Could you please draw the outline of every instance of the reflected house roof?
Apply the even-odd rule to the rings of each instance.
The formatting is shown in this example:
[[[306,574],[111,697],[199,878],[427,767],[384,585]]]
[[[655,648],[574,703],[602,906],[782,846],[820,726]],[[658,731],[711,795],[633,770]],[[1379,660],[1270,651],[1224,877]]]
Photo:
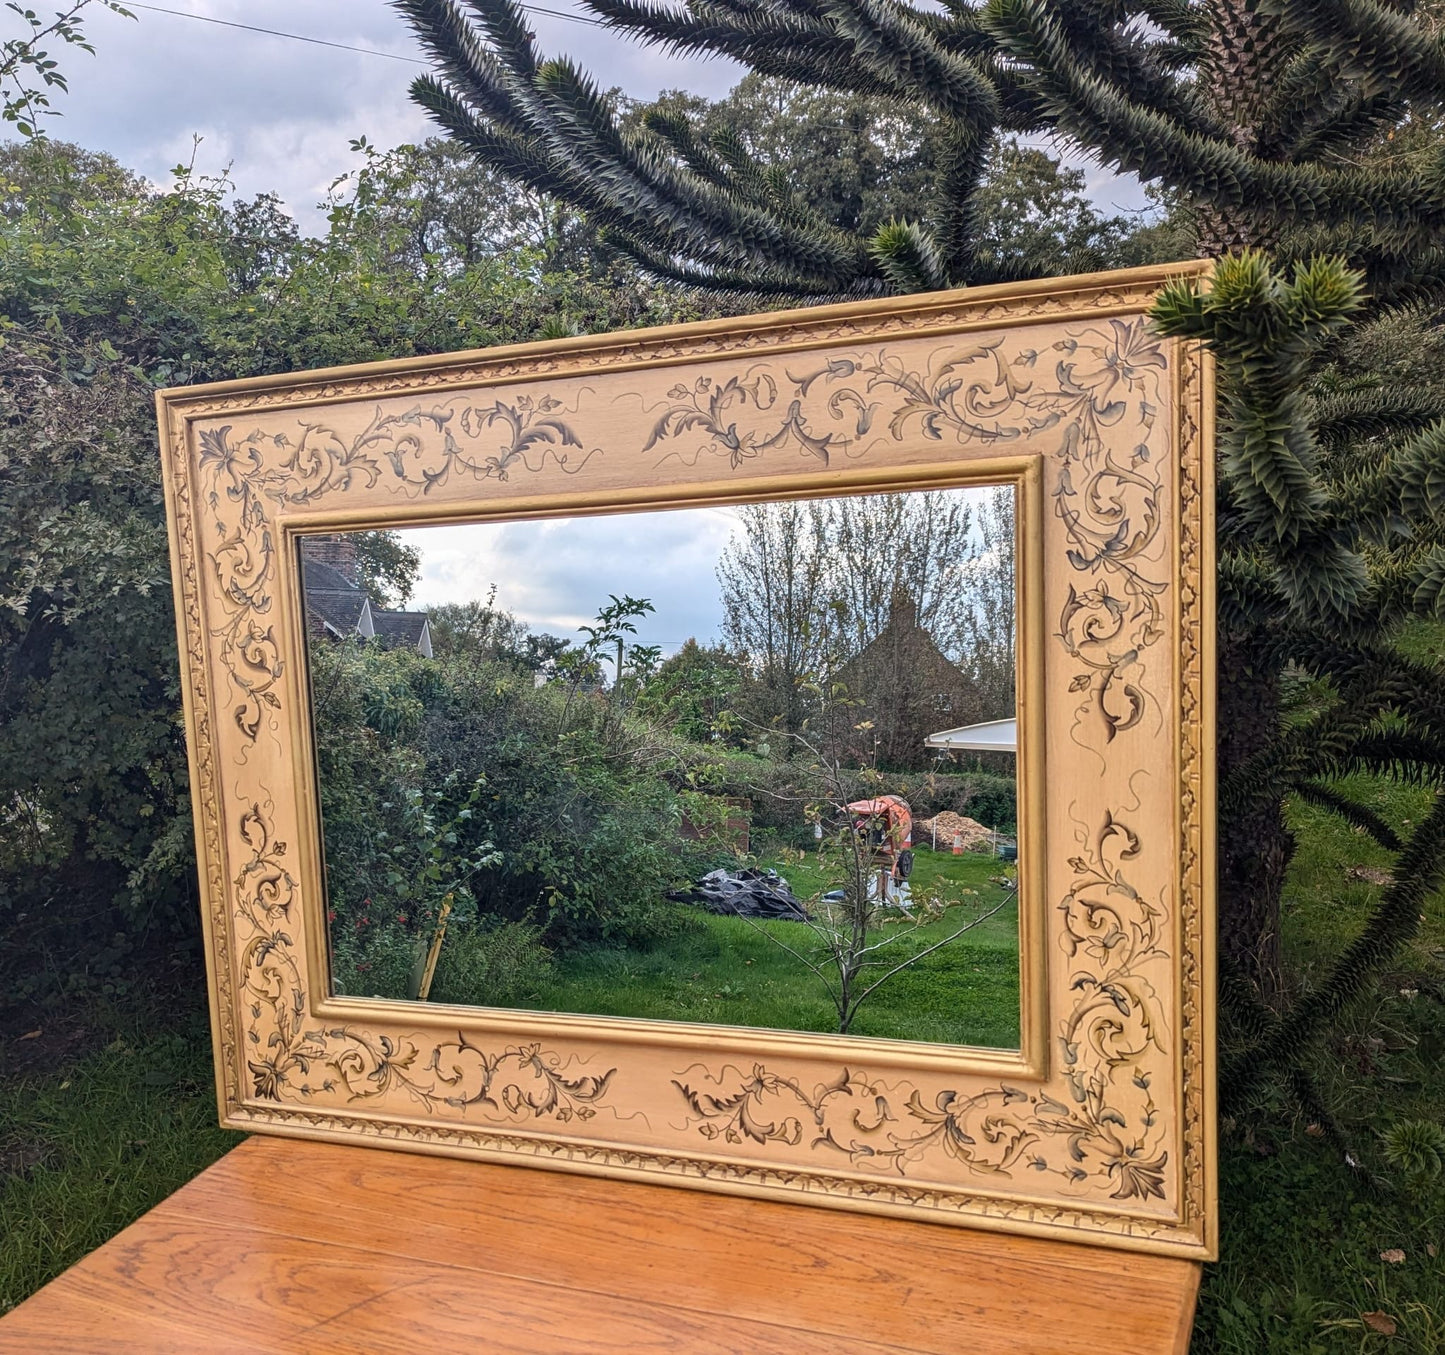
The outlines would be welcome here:
[[[370,601],[364,591],[339,571],[326,564],[309,559],[303,559],[303,590],[308,619],[313,629],[328,632],[338,639],[358,635],[369,638],[376,633]]]
[[[1009,718],[939,731],[928,736],[925,740],[926,747],[953,751],[983,751],[1017,753],[1017,718]]]
[[[865,766],[876,756],[881,765],[897,768],[913,766],[925,758],[923,741],[942,721],[939,716],[981,714],[976,690],[969,677],[942,652],[928,630],[920,624],[915,601],[900,587],[892,595],[888,620],[879,634],[831,674],[831,681],[845,688],[852,706],[840,709],[835,719],[836,733],[853,757]]]
[[[433,654],[427,617],[424,612],[392,611],[375,607],[361,587],[336,568],[314,559],[303,558],[303,591],[309,631],[342,639],[357,636],[368,639],[378,638],[389,647],[410,646],[429,659]]]
[[[426,657],[433,657],[427,614],[419,611],[391,611],[372,609],[372,616],[376,635],[391,646],[399,647],[404,645],[414,647]]]

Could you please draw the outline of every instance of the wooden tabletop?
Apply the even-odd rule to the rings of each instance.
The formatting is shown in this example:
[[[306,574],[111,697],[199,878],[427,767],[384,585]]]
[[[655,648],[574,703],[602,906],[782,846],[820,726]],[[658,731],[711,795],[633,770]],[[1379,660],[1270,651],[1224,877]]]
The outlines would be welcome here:
[[[1182,1355],[1187,1345],[1200,1269],[1194,1262],[686,1190],[404,1153],[255,1136],[0,1321],[0,1352],[121,1352],[271,1355],[417,1355],[421,1352],[742,1355],[758,1353],[878,1355],[906,1353]]]

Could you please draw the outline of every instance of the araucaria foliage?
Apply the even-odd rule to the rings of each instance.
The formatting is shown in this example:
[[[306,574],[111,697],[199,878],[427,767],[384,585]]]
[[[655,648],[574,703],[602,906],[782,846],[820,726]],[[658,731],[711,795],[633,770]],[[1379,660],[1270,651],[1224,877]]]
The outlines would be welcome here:
[[[976,284],[1049,271],[1050,259],[991,249],[984,211],[988,166],[1010,134],[1053,134],[1099,162],[1152,184],[1202,255],[1223,258],[1210,293],[1171,288],[1157,310],[1161,327],[1211,344],[1222,369],[1220,528],[1221,930],[1229,1050],[1225,1083],[1238,1094],[1270,1070],[1294,1067],[1300,1046],[1410,937],[1445,865],[1445,800],[1403,838],[1332,784],[1343,772],[1366,771],[1436,783],[1445,764],[1445,687],[1438,669],[1401,658],[1398,635],[1413,614],[1440,615],[1445,593],[1445,394],[1428,360],[1403,383],[1360,368],[1359,350],[1403,333],[1438,362],[1437,309],[1445,298],[1445,45],[1434,6],[1359,0],[946,0],[942,9],[892,0],[582,0],[610,29],[673,53],[723,55],[760,74],[873,102],[926,129],[928,174],[911,209],[886,221],[846,223],[806,196],[741,134],[658,111],[637,126],[620,119],[607,96],[568,59],[542,59],[513,0],[397,0],[435,62],[413,95],[449,133],[496,171],[573,206],[654,275],[743,300],[841,298]],[[1293,849],[1282,809],[1290,794],[1305,796],[1399,852],[1392,884],[1340,965],[1291,1007],[1278,984],[1280,894]]]

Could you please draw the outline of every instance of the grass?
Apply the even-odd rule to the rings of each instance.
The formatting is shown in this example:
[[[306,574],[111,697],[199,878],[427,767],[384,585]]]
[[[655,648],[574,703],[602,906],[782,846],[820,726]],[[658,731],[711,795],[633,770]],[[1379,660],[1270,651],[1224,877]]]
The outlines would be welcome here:
[[[1445,917],[1438,897],[1430,902],[1419,939],[1319,1050],[1313,1069],[1366,1171],[1349,1171],[1326,1140],[1282,1098],[1223,1126],[1221,1150],[1222,1257],[1206,1271],[1192,1355],[1438,1355],[1445,1347],[1445,1183],[1404,1183],[1384,1162],[1379,1134],[1400,1119],[1445,1119]],[[0,1083],[0,1312],[9,1307],[207,1165],[235,1140],[216,1128],[205,1023],[191,1015],[143,1039],[138,1018],[112,1023],[90,1050]],[[1315,984],[1359,927],[1378,892],[1388,856],[1327,814],[1298,805],[1290,812],[1299,847],[1285,900],[1285,949],[1297,984]],[[738,923],[708,930],[715,958],[730,953],[742,992],[719,996],[728,978],[711,987],[685,973],[677,991],[690,996],[698,1019],[734,1019],[741,1010],[761,1011],[761,962],[773,963],[771,945],[751,934],[723,940]],[[1419,817],[1420,793],[1363,779],[1349,788],[1397,824]],[[808,880],[790,862],[786,869],[802,891]]]
[[[1445,1180],[1414,1184],[1401,1179],[1383,1158],[1381,1135],[1391,1124],[1410,1119],[1445,1121],[1445,919],[1437,895],[1427,906],[1419,938],[1320,1048],[1311,1068],[1364,1170],[1352,1173],[1311,1123],[1282,1098],[1221,1127],[1222,1256],[1206,1273],[1192,1350],[1195,1355],[1435,1355],[1445,1350]],[[1378,895],[1391,859],[1381,849],[1325,812],[1296,804],[1289,814],[1298,845],[1284,901],[1283,941],[1294,982],[1305,989],[1319,981],[1359,928]],[[1419,791],[1359,777],[1341,785],[1400,827],[1419,817],[1426,799]],[[1382,1260],[1381,1254],[1397,1252],[1403,1261]]]
[[[92,1049],[58,1072],[21,1072],[0,1081],[0,1313],[4,1312],[204,1169],[242,1137],[218,1129],[208,1027],[197,1012],[160,1034],[142,1035],[143,1016],[97,1013],[87,1032]]]
[[[837,1017],[821,981],[782,945],[801,951],[814,944],[806,925],[786,921],[754,923],[738,918],[709,915],[684,905],[679,933],[647,949],[603,948],[559,958],[550,985],[530,995],[523,1005],[533,1009],[704,1022],[815,1032],[837,1031]],[[1017,906],[1005,890],[990,880],[1000,869],[992,855],[918,851],[912,881],[917,890],[936,884],[977,893],[938,921],[913,927],[891,948],[899,959],[947,937],[966,921],[1002,901],[1005,906],[986,921],[887,981],[863,1006],[850,1032],[857,1035],[1015,1048],[1019,1039]],[[812,858],[769,861],[804,899],[826,887]]]

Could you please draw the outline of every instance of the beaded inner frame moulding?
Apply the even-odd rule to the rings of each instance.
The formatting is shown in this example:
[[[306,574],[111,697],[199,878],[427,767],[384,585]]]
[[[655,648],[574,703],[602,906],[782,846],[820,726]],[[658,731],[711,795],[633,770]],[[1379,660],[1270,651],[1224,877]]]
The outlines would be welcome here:
[[[1206,353],[1152,331],[1146,313],[1166,279],[1203,270],[1186,264],[787,312],[163,391],[158,398],[202,890],[219,1108],[225,1126],[651,1180],[1208,1259],[1214,1255],[1212,373]],[[1015,485],[1017,528],[1021,1048],[1007,1051],[688,1024],[332,997],[297,558],[304,534],[1003,482]]]

